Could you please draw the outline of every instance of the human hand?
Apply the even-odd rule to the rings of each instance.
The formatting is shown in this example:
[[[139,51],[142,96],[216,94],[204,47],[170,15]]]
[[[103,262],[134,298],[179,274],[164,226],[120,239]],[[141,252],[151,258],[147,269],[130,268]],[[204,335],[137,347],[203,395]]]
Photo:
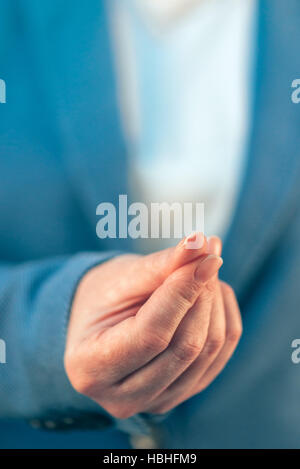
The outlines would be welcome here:
[[[186,249],[190,240],[184,240],[176,247],[146,256],[126,255],[115,258],[89,271],[80,282],[73,303],[68,332],[65,356],[65,366],[70,382],[77,391],[91,398],[117,418],[127,418],[140,412],[164,413],[206,387],[224,367],[235,348],[241,333],[240,313],[232,289],[218,280],[217,273],[222,263],[219,253],[221,244],[216,237],[208,242],[203,236],[200,249]]]

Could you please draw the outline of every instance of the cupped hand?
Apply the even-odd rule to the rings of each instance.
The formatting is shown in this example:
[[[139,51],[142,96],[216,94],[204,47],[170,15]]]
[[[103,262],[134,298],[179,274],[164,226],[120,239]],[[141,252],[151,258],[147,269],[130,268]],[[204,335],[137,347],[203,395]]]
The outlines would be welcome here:
[[[218,280],[218,271],[222,265],[220,239],[212,238],[207,242],[204,236],[198,234],[196,238],[200,246],[195,250],[195,234],[181,242],[178,246],[146,256],[122,255],[91,269],[80,282],[73,302],[67,337],[65,356],[65,369],[71,383],[76,390],[92,399],[117,418],[126,418],[141,412],[160,414],[170,410],[208,386],[223,369],[237,346],[242,330],[239,308],[233,291],[229,286]],[[193,249],[188,248],[193,243]]]

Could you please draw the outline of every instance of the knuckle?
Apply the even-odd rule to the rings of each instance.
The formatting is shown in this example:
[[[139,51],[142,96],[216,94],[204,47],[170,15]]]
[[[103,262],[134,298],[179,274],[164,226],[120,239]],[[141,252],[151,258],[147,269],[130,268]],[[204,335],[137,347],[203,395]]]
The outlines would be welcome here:
[[[225,342],[225,335],[221,333],[217,333],[219,334],[215,334],[208,338],[207,342],[205,346],[205,349],[208,355],[213,355],[219,352],[223,346]]]
[[[78,358],[72,354],[73,355],[66,355],[64,364],[66,373],[71,384],[74,389],[79,393],[85,395],[92,398],[95,394],[99,395],[100,389],[103,383],[99,378],[100,375],[99,370],[95,370],[90,363],[85,364],[85,360],[81,359],[84,357]],[[84,362],[83,366],[81,363]]]
[[[155,354],[163,352],[167,347],[168,347],[169,343],[168,339],[163,337],[156,333],[154,333],[148,332],[148,333],[142,336],[141,338],[143,351],[150,353],[155,353]]]
[[[202,303],[209,303],[211,302],[213,297],[214,297],[215,285],[215,281],[210,280],[207,284],[202,286],[199,291],[199,299],[201,302]]]
[[[238,343],[241,337],[242,333],[242,326],[236,326],[235,328],[229,331],[227,336],[226,339],[229,343],[234,344],[234,345]]]
[[[172,353],[176,360],[177,361],[184,364],[185,363],[190,363],[196,359],[199,355],[201,352],[202,347],[201,346],[197,341],[184,341],[184,340],[180,343],[174,344],[172,347]]]
[[[93,395],[93,393],[95,386],[95,382],[89,375],[82,373],[74,373],[70,375],[68,375],[71,384],[75,390],[81,394],[88,396],[88,397]]]
[[[213,279],[208,280],[208,282],[206,282],[205,287],[206,290],[212,293],[215,293],[217,287],[217,283],[216,279],[213,278]]]
[[[171,295],[177,302],[179,308],[185,310],[191,307],[197,294],[199,291],[199,285],[195,281],[185,282],[170,282],[169,287]]]

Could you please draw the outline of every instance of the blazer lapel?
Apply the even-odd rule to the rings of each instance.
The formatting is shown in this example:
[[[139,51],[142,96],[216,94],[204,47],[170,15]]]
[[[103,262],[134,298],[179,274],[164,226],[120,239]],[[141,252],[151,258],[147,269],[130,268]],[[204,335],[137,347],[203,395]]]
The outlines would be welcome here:
[[[66,19],[62,27],[56,17],[57,28],[47,24],[50,15],[44,15],[42,4],[39,12],[39,18],[33,21],[32,27],[37,29],[36,33],[40,71],[40,76],[44,75],[48,95],[52,95],[52,108],[47,110],[55,122],[61,147],[61,151],[69,180],[73,186],[73,190],[82,206],[83,213],[87,215],[87,223],[93,231],[95,239],[95,248],[100,248],[95,230],[97,221],[96,212],[97,205],[102,202],[111,202],[118,208],[118,196],[127,192],[127,164],[125,144],[121,128],[117,97],[116,81],[105,0],[89,0],[89,2],[74,2],[61,13],[61,0],[53,0],[52,8]],[[127,249],[130,244],[128,240],[101,240],[101,249]]]
[[[295,78],[299,78],[300,68],[300,56],[296,46],[300,41],[300,7],[297,1],[268,0],[263,2],[259,2],[258,39],[255,69],[255,84],[253,104],[253,121],[250,140],[248,161],[243,185],[233,221],[224,244],[224,260],[223,277],[234,286],[241,299],[249,287],[253,279],[280,238],[292,216],[299,199],[300,153],[300,107],[291,102],[291,83]]]
[[[126,168],[127,164],[125,145],[121,129],[117,98],[116,83],[106,13],[104,3],[98,0],[87,7],[85,2],[81,12],[77,11],[77,30],[72,22],[72,29],[65,39],[65,53],[61,54],[61,68],[65,74],[63,78],[63,108],[60,117],[61,126],[66,145],[65,155],[74,184],[75,190],[79,191],[94,225],[96,205],[103,201],[117,204],[118,196],[126,191]]]

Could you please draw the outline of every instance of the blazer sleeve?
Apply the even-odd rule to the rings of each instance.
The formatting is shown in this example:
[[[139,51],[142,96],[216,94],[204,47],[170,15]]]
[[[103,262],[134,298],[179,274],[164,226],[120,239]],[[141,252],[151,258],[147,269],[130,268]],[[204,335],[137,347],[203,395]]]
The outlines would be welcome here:
[[[117,255],[117,253],[110,252],[105,254],[93,253],[80,254],[67,258],[59,258],[38,262],[31,262],[18,265],[0,265],[0,333],[1,345],[5,344],[5,358],[0,364],[0,418],[15,418],[28,420],[32,425],[52,430],[82,428],[105,428],[113,423],[113,419],[95,403],[76,392],[71,386],[65,373],[63,361],[68,320],[73,296],[80,279],[91,268]]]
[[[132,435],[153,435],[153,428],[163,420],[159,416],[153,417],[142,414],[123,420],[115,419],[93,401],[75,391],[69,382],[64,369],[63,361],[68,321],[73,297],[80,280],[88,270],[120,254],[116,251],[103,254],[95,253],[83,253],[67,258],[60,258],[17,265],[0,265],[0,338],[6,345],[6,363],[0,363],[0,418],[14,418],[26,420],[34,427],[56,431],[64,431],[78,429],[103,429],[112,426]]]
[[[132,435],[152,435],[155,425],[160,423],[162,419],[141,414],[124,420],[115,419],[93,401],[75,391],[69,382],[65,372],[63,359],[64,355],[67,328],[72,301],[79,281],[88,270],[116,256],[120,252],[109,252],[107,253],[83,253],[70,257],[25,263],[20,265],[0,265],[0,338],[6,349],[5,363],[0,363],[0,418],[11,418],[27,420],[30,425],[46,430],[61,431],[91,429],[101,430],[113,426]]]

